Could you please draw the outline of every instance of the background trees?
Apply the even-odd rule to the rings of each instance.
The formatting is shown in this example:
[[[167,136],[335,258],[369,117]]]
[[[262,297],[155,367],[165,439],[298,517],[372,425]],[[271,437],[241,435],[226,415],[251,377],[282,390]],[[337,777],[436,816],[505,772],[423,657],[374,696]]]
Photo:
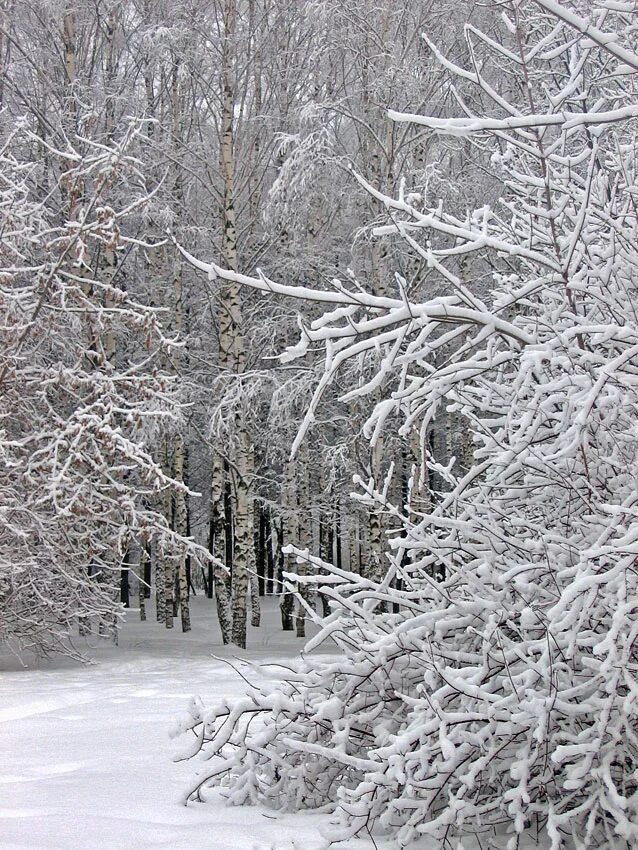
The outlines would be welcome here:
[[[2,233],[4,366],[2,371],[3,485],[6,489],[2,594],[3,636],[19,648],[73,651],[73,630],[114,633],[120,597],[128,605],[128,571],[141,547],[152,546],[156,564],[183,565],[185,556],[205,555],[156,510],[160,502],[185,499],[183,479],[158,463],[160,444],[183,427],[180,400],[170,363],[179,358],[179,347],[161,325],[169,311],[150,294],[145,255],[160,250],[146,227],[153,201],[147,120],[123,117],[127,106],[135,107],[135,68],[125,40],[133,9],[120,4],[48,3],[7,4],[4,15]]]
[[[353,284],[301,290],[260,277],[240,277],[214,264],[213,274],[254,287],[334,306],[301,328],[301,340],[289,356],[304,356],[321,344],[327,349],[315,401],[352,364],[373,353],[381,360],[375,379],[353,386],[346,398],[370,397],[375,405],[364,430],[374,442],[400,419],[399,437],[418,447],[419,459],[405,493],[393,494],[388,480],[361,480],[361,501],[394,520],[389,567],[383,576],[362,576],[297,549],[296,556],[314,569],[298,581],[321,586],[333,607],[312,647],[331,637],[344,652],[338,663],[305,660],[299,680],[272,693],[257,690],[237,705],[194,706],[188,727],[211,758],[191,796],[202,800],[209,785],[222,781],[231,802],[263,801],[275,807],[335,806],[337,841],[376,827],[391,832],[401,847],[426,834],[444,848],[471,834],[487,833],[490,846],[518,847],[531,830],[542,846],[631,848],[637,839],[636,730],[636,536],[633,522],[636,468],[635,282],[637,210],[635,204],[637,60],[631,11],[602,3],[587,19],[548,0],[501,7],[492,34],[466,27],[466,58],[457,64],[428,42],[441,67],[474,96],[457,91],[461,117],[393,113],[392,118],[441,135],[465,138],[487,151],[503,187],[502,199],[464,214],[413,191],[407,176],[394,197],[360,177],[370,195],[386,206],[389,223],[376,229],[377,237],[401,237],[440,279],[444,292],[423,302],[411,296],[401,277],[395,297]],[[471,433],[472,449],[456,461],[438,455],[428,430],[440,419]],[[490,292],[466,284],[467,265],[490,273]],[[312,401],[296,444],[311,430],[318,406]],[[393,384],[375,399],[382,376]],[[261,714],[260,730],[252,734],[254,715]]]
[[[130,118],[141,121],[133,149],[147,199],[128,220],[140,244],[121,250],[105,243],[87,261],[96,280],[113,283],[138,301],[161,310],[165,333],[183,344],[159,355],[158,367],[177,379],[183,416],[157,432],[154,450],[164,474],[203,496],[187,496],[184,489],[155,496],[152,503],[173,531],[211,549],[218,569],[193,570],[189,560],[165,560],[159,551],[150,551],[156,614],[170,629],[179,611],[183,628],[189,629],[188,594],[197,589],[216,595],[224,639],[245,642],[246,592],[251,587],[253,617],[258,589],[281,590],[282,547],[287,541],[322,552],[326,559],[378,576],[386,566],[388,516],[349,500],[353,473],[383,477],[393,462],[392,497],[408,489],[418,446],[384,435],[371,450],[363,433],[366,414],[361,402],[343,405],[337,400],[344,388],[374,380],[379,399],[386,379],[376,379],[383,353],[372,350],[352,362],[325,395],[323,412],[313,427],[313,448],[290,464],[285,450],[301,422],[322,365],[318,358],[279,367],[272,358],[298,334],[295,304],[198,277],[166,237],[166,231],[196,256],[219,256],[251,275],[259,267],[290,282],[331,290],[334,278],[372,281],[378,294],[415,293],[437,287],[436,274],[404,239],[374,241],[370,226],[383,220],[383,207],[352,174],[350,164],[380,192],[394,192],[399,174],[410,173],[415,195],[429,188],[458,199],[433,166],[445,156],[447,167],[470,169],[467,142],[443,144],[411,126],[388,123],[385,113],[389,104],[417,112],[427,101],[433,114],[446,115],[451,99],[433,55],[416,35],[425,25],[456,51],[456,35],[445,35],[449,18],[432,0],[406,5],[363,3],[356,11],[340,2],[283,4],[262,0],[150,4],[144,0],[70,0],[58,3],[32,0],[3,6],[3,133],[24,116],[35,139],[25,161],[39,161],[37,191],[60,226],[75,219],[90,199],[91,183],[65,188],[66,154],[88,155],[96,145],[119,145]],[[428,436],[442,459],[453,454],[456,423],[433,425]],[[128,357],[127,334],[107,330],[103,341],[107,359],[119,366]],[[128,207],[130,184],[124,179],[109,187],[109,204],[115,211]],[[283,621],[303,634],[304,606]],[[459,20],[477,17],[470,2],[455,5]],[[126,603],[129,562],[125,561],[121,597]],[[470,181],[478,193],[486,181]],[[438,489],[448,485],[433,472]]]
[[[321,363],[276,365],[272,357],[293,341],[298,330],[295,305],[217,281],[201,281],[166,237],[166,231],[196,256],[224,256],[224,264],[252,274],[259,266],[291,282],[332,289],[334,278],[348,268],[347,279],[372,281],[378,294],[398,292],[393,273],[399,269],[410,293],[436,286],[423,258],[402,240],[374,241],[369,227],[381,221],[383,206],[352,176],[350,164],[380,191],[394,191],[399,173],[412,173],[415,193],[433,184],[448,192],[433,170],[435,158],[465,163],[464,143],[443,147],[420,130],[388,123],[384,113],[390,103],[416,111],[427,101],[435,114],[445,114],[449,95],[440,87],[441,73],[416,34],[426,23],[432,33],[448,23],[440,8],[428,0],[407,7],[369,3],[354,11],[340,2],[283,4],[260,0],[151,4],[135,0],[48,2],[33,0],[3,9],[3,131],[8,134],[14,121],[24,116],[35,140],[25,158],[39,161],[38,191],[59,225],[78,217],[93,185],[64,186],[67,152],[83,156],[97,145],[118,145],[130,118],[140,120],[133,150],[147,200],[129,220],[139,243],[122,251],[107,242],[90,254],[91,275],[160,310],[165,331],[183,344],[159,355],[158,366],[177,379],[183,417],[156,433],[155,453],[164,473],[204,497],[187,496],[183,487],[151,500],[172,530],[210,548],[219,566],[193,570],[189,560],[166,560],[159,551],[150,551],[156,615],[171,629],[179,610],[183,629],[189,629],[188,594],[200,588],[216,598],[224,640],[245,643],[246,597],[250,586],[254,619],[259,588],[281,591],[282,547],[287,541],[322,552],[326,558],[378,576],[385,569],[387,520],[380,508],[365,509],[348,499],[353,472],[383,477],[394,461],[393,494],[407,489],[417,447],[385,435],[371,451],[363,434],[365,408],[359,403],[342,406],[337,400],[342,388],[372,380],[379,370],[380,354],[372,350],[349,367],[324,397],[323,417],[314,426],[314,449],[290,464],[285,451],[304,416]],[[127,336],[105,329],[106,359],[118,365],[128,358]],[[115,211],[128,207],[130,184],[124,180],[109,186],[109,203]],[[304,607],[284,612],[284,625],[304,634]],[[429,435],[448,456],[454,443],[442,425]],[[129,560],[122,573],[122,600],[127,604]]]
[[[68,144],[62,153],[33,132],[26,121],[6,137],[2,152],[2,361],[0,372],[2,423],[2,524],[0,557],[2,636],[19,649],[73,651],[72,628],[114,630],[122,562],[135,543],[152,543],[167,558],[179,558],[186,550],[197,556],[197,548],[173,533],[151,505],[159,492],[179,491],[179,484],[166,476],[151,454],[157,435],[168,423],[180,421],[180,410],[172,378],[153,364],[174,345],[163,333],[157,311],[140,303],[119,284],[124,264],[142,244],[133,234],[145,197],[143,178],[132,153],[140,127],[133,124],[113,147],[87,143],[81,155]],[[130,193],[128,206],[117,211],[109,204],[115,184],[126,179]],[[34,147],[46,149],[52,184],[42,200],[43,163],[31,160]],[[104,274],[104,255],[114,258]]]

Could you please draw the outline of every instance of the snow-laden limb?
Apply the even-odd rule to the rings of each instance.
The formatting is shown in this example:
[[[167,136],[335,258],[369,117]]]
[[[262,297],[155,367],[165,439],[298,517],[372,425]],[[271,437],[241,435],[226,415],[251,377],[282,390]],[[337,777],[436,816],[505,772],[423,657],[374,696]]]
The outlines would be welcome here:
[[[157,435],[180,422],[181,410],[174,378],[159,367],[159,355],[168,355],[180,344],[164,335],[159,310],[146,306],[116,284],[130,215],[144,203],[137,160],[129,151],[137,135],[134,123],[112,147],[87,142],[83,156],[69,149],[59,154],[48,145],[61,177],[43,201],[37,166],[21,161],[21,152],[36,138],[25,124],[7,137],[0,152],[0,223],[3,236],[0,252],[0,549],[0,638],[18,651],[65,652],[79,657],[73,637],[77,630],[112,632],[119,610],[119,570],[128,549],[151,541],[169,558],[179,559],[187,551],[201,560],[208,554],[173,531],[154,507],[161,492],[187,492],[186,488],[166,475],[152,454]],[[115,208],[114,189],[118,179],[132,181],[126,206]]]
[[[631,105],[613,110],[587,113],[573,112],[524,115],[502,118],[461,118],[441,119],[407,113],[401,113],[389,110],[389,117],[394,121],[418,124],[449,136],[463,136],[486,131],[525,129],[543,127],[557,127],[568,130],[578,127],[606,125],[638,117],[638,105]]]
[[[566,23],[590,39],[595,44],[612,55],[634,72],[638,72],[638,52],[626,48],[618,43],[618,32],[605,32],[564,5],[553,0],[534,0],[542,9]],[[631,4],[621,3],[608,3],[602,2],[598,11],[599,15],[606,16],[606,12],[610,10],[624,11],[628,15],[635,14],[635,9]]]
[[[213,263],[201,262],[180,246],[181,253],[197,268],[222,279],[304,301],[331,302],[349,307],[330,311],[309,324],[301,323],[301,341],[281,356],[284,362],[304,356],[313,342],[324,344],[326,352],[324,370],[291,448],[293,457],[315,419],[315,414],[325,391],[343,365],[365,352],[382,349],[395,343],[397,336],[410,339],[418,331],[417,339],[433,338],[428,347],[430,355],[439,348],[444,350],[450,340],[437,334],[442,324],[457,326],[462,333],[493,331],[511,338],[514,344],[522,346],[533,341],[525,330],[491,312],[467,305],[463,295],[441,297],[422,304],[408,302],[404,299],[381,297],[349,288],[337,281],[334,289],[327,291],[276,283],[262,275],[256,277],[236,273]],[[375,385],[369,384],[345,394],[344,400],[371,393]],[[454,234],[471,239],[476,235],[472,229],[458,227]],[[385,412],[384,418],[399,404],[392,402]],[[420,357],[424,353],[422,348],[414,358]],[[484,247],[485,239],[476,248]]]
[[[194,710],[189,727],[216,760],[214,770],[203,769],[195,796],[220,780],[232,802],[253,798],[280,808],[333,806],[336,841],[374,828],[390,833],[399,848],[421,838],[438,848],[455,847],[465,834],[480,835],[484,846],[516,850],[536,835],[539,846],[553,850],[630,850],[638,844],[638,371],[638,210],[637,73],[617,74],[612,43],[636,47],[635,21],[622,4],[605,4],[604,22],[583,29],[543,0],[512,4],[499,47],[469,31],[472,73],[447,62],[446,70],[479,87],[496,114],[465,114],[466,130],[488,139],[505,188],[499,205],[470,212],[465,219],[438,206],[416,208],[403,189],[395,199],[368,187],[388,212],[389,222],[377,234],[408,239],[452,287],[454,293],[419,304],[403,298],[378,303],[364,292],[334,291],[334,309],[302,327],[301,357],[317,341],[326,345],[323,387],[348,360],[374,348],[385,356],[383,369],[395,376],[394,389],[376,404],[367,426],[371,438],[387,429],[390,413],[403,415],[402,434],[422,433],[442,409],[459,415],[470,432],[475,450],[467,468],[439,464],[422,438],[422,464],[446,483],[441,494],[411,494],[406,504],[390,504],[382,482],[360,483],[362,503],[385,510],[393,519],[390,567],[381,580],[363,579],[298,550],[316,574],[297,576],[329,598],[331,610],[312,646],[332,640],[343,656],[328,662],[305,657],[305,674],[270,694],[255,691],[234,715],[232,707]],[[471,284],[459,280],[459,258],[490,263],[493,289],[482,308],[471,302]],[[501,95],[491,99],[490,60],[512,77],[508,92],[522,92],[502,119]],[[324,303],[333,294],[305,292],[303,296]],[[434,125],[432,129],[454,133],[461,124]],[[618,41],[600,40],[602,24]],[[348,394],[365,395],[374,380]]]

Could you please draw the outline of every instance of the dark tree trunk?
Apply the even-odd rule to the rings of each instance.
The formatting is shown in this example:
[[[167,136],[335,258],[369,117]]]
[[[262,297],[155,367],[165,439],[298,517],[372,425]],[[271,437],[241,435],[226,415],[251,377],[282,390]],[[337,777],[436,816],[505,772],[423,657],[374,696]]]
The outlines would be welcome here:
[[[260,596],[265,596],[266,556],[266,530],[265,509],[260,506],[259,511],[258,541],[257,550],[257,563],[258,591]]]
[[[210,586],[209,582],[211,577],[211,568],[209,565],[209,569],[208,576],[206,570],[201,566],[201,574],[205,592],[207,598],[212,598],[212,594],[210,592]]]
[[[145,550],[145,554],[143,575],[144,585],[144,597],[148,599],[151,595],[152,569],[150,546],[146,543]]]
[[[290,592],[285,592],[282,596],[280,604],[281,617],[282,621],[282,631],[294,631],[294,595]]]
[[[290,592],[282,593],[280,607],[283,631],[294,631],[294,595]],[[285,563],[285,557],[283,552],[284,540],[284,524],[282,519],[279,526],[278,572],[278,587],[282,592],[284,588],[283,579],[283,574]]]
[[[202,574],[206,591],[207,598],[211,599],[213,598],[214,576],[214,568],[212,563],[208,563],[207,575],[202,566]],[[216,538],[217,531],[215,525],[215,521],[213,511],[211,505],[209,525],[209,529],[208,550],[212,556],[215,552]]]
[[[124,605],[125,609],[130,607],[130,584],[129,580],[130,576],[131,552],[130,549],[127,549],[122,562],[120,573],[120,600]]]
[[[151,557],[149,544],[147,543],[141,547],[138,582],[138,601],[141,621],[146,621],[147,617],[146,606],[146,599],[150,597],[151,567]]]
[[[334,528],[331,516],[327,516],[322,513],[320,521],[320,555],[321,559],[328,563],[333,563],[334,555]],[[329,601],[325,594],[320,593],[322,609],[322,613],[325,618],[330,612]]]
[[[176,569],[174,579],[173,599],[172,601],[173,611],[173,618],[177,618],[179,613],[180,605],[180,590],[179,577]]]
[[[277,553],[277,578],[276,582],[277,586],[277,592],[281,592],[283,589],[283,574],[285,559],[283,551],[284,541],[284,524],[282,519],[279,524],[279,527],[277,531],[278,540]]]
[[[341,530],[342,526],[341,521],[341,506],[338,500],[336,507],[336,514],[334,530],[334,542],[336,543],[335,564],[338,569],[342,569],[342,539]]]
[[[178,569],[173,569],[173,589],[172,604],[173,618],[176,619],[178,617],[180,605],[180,587]],[[171,527],[173,531],[177,530],[176,515],[176,500],[174,492],[171,497]]]

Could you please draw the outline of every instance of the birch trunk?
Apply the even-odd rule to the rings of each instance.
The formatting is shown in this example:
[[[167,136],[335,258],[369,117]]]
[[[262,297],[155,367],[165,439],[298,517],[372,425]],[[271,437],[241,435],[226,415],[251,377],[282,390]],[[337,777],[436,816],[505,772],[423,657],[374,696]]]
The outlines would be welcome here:
[[[166,615],[165,584],[165,563],[163,557],[156,546],[154,547],[155,585],[156,617],[157,622],[164,622]]]
[[[210,507],[211,515],[211,538],[209,542],[209,549],[218,562],[224,562],[226,550],[224,530],[225,526],[224,517],[224,474],[222,458],[218,453],[214,453],[212,470]],[[222,640],[225,645],[231,642],[231,612],[226,573],[216,564],[213,568],[213,579],[217,614],[222,636]]]
[[[231,641],[243,649],[246,644],[246,632],[248,581],[249,570],[254,569],[254,559],[252,491],[254,472],[253,448],[242,405],[238,404],[234,419],[236,446],[234,461],[236,514],[231,585],[231,614],[232,620]],[[235,83],[233,69],[233,53],[237,11],[236,0],[225,0],[223,10],[224,34],[222,52],[222,102],[220,166],[223,179],[223,254],[227,268],[236,271],[238,267],[235,199],[234,195],[235,169],[234,131]],[[236,376],[245,371],[245,348],[240,286],[236,284],[222,284],[219,305],[219,329],[220,365]]]
[[[258,577],[252,573],[250,580],[251,621],[251,626],[256,627],[260,627],[261,615],[259,596]]]
[[[247,433],[243,430],[240,434],[240,445],[237,458],[236,505],[235,541],[231,585],[232,607],[232,642],[243,649],[246,645],[246,631],[248,583],[249,572],[254,570],[253,508],[251,494],[253,473],[252,466],[252,446],[250,446]]]

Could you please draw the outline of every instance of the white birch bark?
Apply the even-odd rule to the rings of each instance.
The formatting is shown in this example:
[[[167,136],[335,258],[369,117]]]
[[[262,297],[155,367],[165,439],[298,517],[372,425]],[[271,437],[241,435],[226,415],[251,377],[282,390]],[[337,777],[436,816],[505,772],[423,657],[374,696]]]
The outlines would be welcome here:
[[[225,557],[224,508],[224,485],[223,462],[219,453],[215,452],[213,456],[211,482],[211,496],[210,503],[212,534],[211,549],[213,555],[219,562],[223,562]],[[231,610],[227,579],[227,575],[219,566],[215,566],[213,572],[214,588],[217,614],[222,636],[222,640],[225,645],[231,642]]]
[[[161,623],[165,622],[166,612],[165,587],[165,563],[162,554],[158,551],[157,547],[154,547],[154,567],[155,577],[154,581],[155,589],[156,620]]]
[[[258,580],[257,575],[253,572],[250,577],[249,587],[250,593],[251,615],[251,626],[256,627],[260,627],[261,615]]]
[[[246,632],[248,581],[249,570],[254,567],[253,512],[251,493],[253,482],[253,448],[245,417],[238,404],[234,423],[236,446],[234,461],[235,473],[235,501],[236,505],[234,546],[231,585],[231,608],[232,618],[231,641],[242,648],[246,646]],[[236,0],[223,0],[224,34],[222,56],[222,122],[220,162],[224,188],[223,205],[223,254],[227,268],[234,271],[238,269],[236,218],[234,190],[235,169],[234,124],[235,95],[233,65],[233,50],[237,13]],[[240,287],[237,283],[224,284],[219,300],[219,332],[221,365],[235,374],[240,375],[245,369],[245,347]]]

